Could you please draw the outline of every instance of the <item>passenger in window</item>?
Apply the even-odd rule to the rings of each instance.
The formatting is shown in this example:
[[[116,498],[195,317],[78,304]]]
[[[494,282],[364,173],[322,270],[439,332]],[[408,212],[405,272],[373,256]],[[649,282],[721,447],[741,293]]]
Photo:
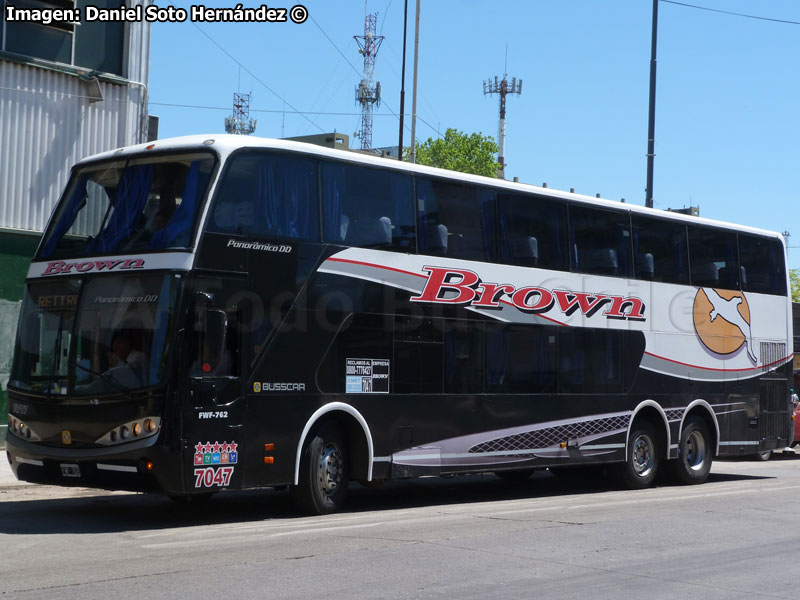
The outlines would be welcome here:
[[[145,361],[145,357],[144,353],[138,350],[134,349],[131,339],[127,333],[119,333],[112,338],[111,349],[107,356],[109,368],[127,367],[139,372],[144,369]]]

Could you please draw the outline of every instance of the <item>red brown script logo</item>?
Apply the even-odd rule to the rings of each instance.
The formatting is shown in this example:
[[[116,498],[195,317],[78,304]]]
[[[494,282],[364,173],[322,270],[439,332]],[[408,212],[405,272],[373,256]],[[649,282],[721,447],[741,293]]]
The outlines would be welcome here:
[[[610,319],[645,320],[645,304],[640,298],[562,290],[550,290],[543,287],[533,286],[517,288],[513,285],[482,282],[476,273],[463,269],[424,266],[423,270],[428,273],[426,285],[421,294],[410,299],[415,302],[430,302],[454,305],[466,305],[478,308],[500,308],[501,303],[529,313],[545,313],[556,305],[567,317],[578,311],[589,318],[604,307],[608,308],[601,314]]]
[[[54,261],[50,261],[42,274],[43,276],[65,274],[73,270],[76,272],[82,272],[98,271],[120,269],[135,269],[144,268],[145,260],[140,258],[130,258],[128,259],[109,259],[77,262]]]

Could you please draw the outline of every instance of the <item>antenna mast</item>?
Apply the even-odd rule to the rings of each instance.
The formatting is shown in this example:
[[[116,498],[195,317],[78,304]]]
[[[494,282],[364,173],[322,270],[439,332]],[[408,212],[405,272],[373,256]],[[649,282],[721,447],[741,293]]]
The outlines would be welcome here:
[[[505,121],[506,117],[506,96],[509,94],[516,94],[521,95],[522,83],[521,78],[518,82],[514,77],[509,83],[506,72],[500,82],[497,76],[483,82],[483,87],[484,95],[498,94],[500,98],[499,107],[498,146],[499,146],[498,161],[500,164],[498,171],[498,177],[505,178],[505,145],[506,125]]]
[[[255,132],[257,121],[250,118],[249,112],[250,108],[250,93],[244,94],[234,93],[233,104],[233,112],[231,116],[225,118],[225,131],[230,134],[250,135]]]
[[[384,36],[376,36],[377,13],[365,15],[364,36],[353,36],[359,47],[359,52],[363,57],[363,69],[362,78],[356,89],[356,102],[361,105],[361,129],[353,135],[361,139],[361,150],[371,150],[372,146],[373,112],[373,106],[380,104],[381,87],[380,82],[374,83],[374,70],[376,57]]]

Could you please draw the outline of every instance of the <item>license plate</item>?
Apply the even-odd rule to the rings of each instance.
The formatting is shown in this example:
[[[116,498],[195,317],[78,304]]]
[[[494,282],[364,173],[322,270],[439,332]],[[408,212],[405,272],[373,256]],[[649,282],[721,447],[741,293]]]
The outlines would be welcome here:
[[[78,464],[60,464],[61,472],[62,476],[64,477],[81,478],[80,469]]]

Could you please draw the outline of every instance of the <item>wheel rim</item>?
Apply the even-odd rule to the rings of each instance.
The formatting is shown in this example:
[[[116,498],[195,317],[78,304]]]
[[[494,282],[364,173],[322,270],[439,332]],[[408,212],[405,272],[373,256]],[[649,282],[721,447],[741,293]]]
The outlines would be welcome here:
[[[319,467],[319,485],[322,492],[329,497],[335,494],[342,482],[343,476],[343,465],[341,452],[336,444],[330,442],[325,444],[320,454]]]
[[[685,446],[685,461],[690,470],[697,471],[702,469],[706,458],[707,450],[705,439],[698,431],[692,431],[687,438]]]
[[[636,476],[641,477],[647,477],[652,472],[655,462],[654,446],[652,441],[647,435],[641,434],[634,440],[632,449],[633,467]]]

